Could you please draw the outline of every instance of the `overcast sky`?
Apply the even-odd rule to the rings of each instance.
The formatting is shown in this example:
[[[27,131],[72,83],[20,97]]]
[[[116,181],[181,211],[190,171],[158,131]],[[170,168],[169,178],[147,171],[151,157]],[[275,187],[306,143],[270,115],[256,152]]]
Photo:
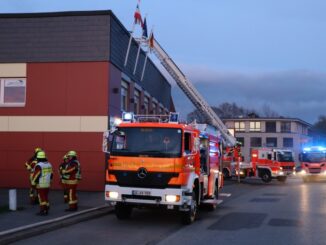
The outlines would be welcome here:
[[[320,0],[160,0],[141,0],[140,8],[143,15],[147,14],[148,28],[154,27],[155,37],[212,106],[225,102],[235,102],[241,106],[258,110],[264,105],[268,105],[281,115],[303,119],[310,123],[314,123],[321,114],[326,115],[326,13],[326,0]],[[137,0],[0,0],[0,11],[4,13],[11,12],[37,12],[83,10],[111,9],[126,27],[130,30]],[[177,108],[185,114],[193,109],[192,105],[173,87],[174,100]]]

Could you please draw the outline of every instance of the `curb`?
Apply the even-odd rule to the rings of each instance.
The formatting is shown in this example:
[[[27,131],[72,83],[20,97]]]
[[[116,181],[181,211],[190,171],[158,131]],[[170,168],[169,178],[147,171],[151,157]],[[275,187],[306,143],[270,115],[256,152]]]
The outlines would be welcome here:
[[[20,240],[24,239],[58,229],[71,225],[84,221],[92,219],[106,215],[112,213],[114,209],[110,206],[105,205],[97,207],[81,211],[71,214],[44,221],[4,231],[0,232],[0,244],[8,244]]]

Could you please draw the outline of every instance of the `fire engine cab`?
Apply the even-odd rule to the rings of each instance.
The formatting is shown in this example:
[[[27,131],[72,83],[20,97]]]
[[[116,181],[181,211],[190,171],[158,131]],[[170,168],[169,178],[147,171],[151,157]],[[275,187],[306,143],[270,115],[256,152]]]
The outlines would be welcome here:
[[[318,146],[313,146],[311,147],[305,147],[301,153],[300,152],[299,158],[301,165],[301,170],[299,173],[301,176],[304,182],[305,182],[309,181],[313,179],[320,178],[326,179],[326,147]]]
[[[129,218],[133,208],[148,206],[163,207],[180,211],[183,223],[188,224],[192,223],[195,219],[199,205],[206,205],[213,211],[219,202],[218,195],[223,183],[220,169],[220,138],[216,129],[206,124],[186,124],[178,122],[178,114],[173,113],[169,115],[157,116],[150,115],[144,116],[138,116],[128,113],[124,113],[123,120],[116,128],[109,133],[104,133],[104,149],[107,153],[108,158],[106,171],[105,199],[109,204],[114,205],[117,218],[122,219]]]

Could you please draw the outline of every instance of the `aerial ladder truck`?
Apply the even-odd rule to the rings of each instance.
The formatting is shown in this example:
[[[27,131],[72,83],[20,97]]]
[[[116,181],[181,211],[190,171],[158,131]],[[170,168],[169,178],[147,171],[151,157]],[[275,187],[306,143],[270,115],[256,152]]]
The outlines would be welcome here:
[[[135,115],[125,112],[122,117],[122,122],[108,134],[104,134],[103,150],[109,154],[106,170],[105,200],[110,204],[114,205],[117,218],[122,219],[129,218],[134,207],[157,206],[180,211],[183,223],[190,224],[195,220],[199,205],[207,206],[213,211],[220,202],[218,198],[219,192],[223,185],[221,166],[222,144],[233,146],[237,142],[224,124],[156,40],[154,40],[152,50],[163,66],[176,82],[181,89],[206,119],[207,124],[193,123],[189,124],[177,122],[178,113],[171,113],[167,116],[156,115]]]

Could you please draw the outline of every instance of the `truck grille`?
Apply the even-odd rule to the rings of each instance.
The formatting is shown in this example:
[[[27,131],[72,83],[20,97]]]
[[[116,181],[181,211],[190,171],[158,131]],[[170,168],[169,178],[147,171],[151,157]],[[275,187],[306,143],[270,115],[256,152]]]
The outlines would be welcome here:
[[[319,174],[321,172],[321,168],[309,168],[309,173],[315,174]]]
[[[147,172],[146,176],[142,178],[139,177],[139,173],[135,171],[126,171],[116,170],[114,171],[109,171],[109,173],[115,175],[117,182],[118,185],[124,187],[131,187],[152,188],[156,188],[163,189],[168,187],[173,188],[173,186],[168,185],[169,181],[174,177],[178,177],[178,173],[155,172]]]

